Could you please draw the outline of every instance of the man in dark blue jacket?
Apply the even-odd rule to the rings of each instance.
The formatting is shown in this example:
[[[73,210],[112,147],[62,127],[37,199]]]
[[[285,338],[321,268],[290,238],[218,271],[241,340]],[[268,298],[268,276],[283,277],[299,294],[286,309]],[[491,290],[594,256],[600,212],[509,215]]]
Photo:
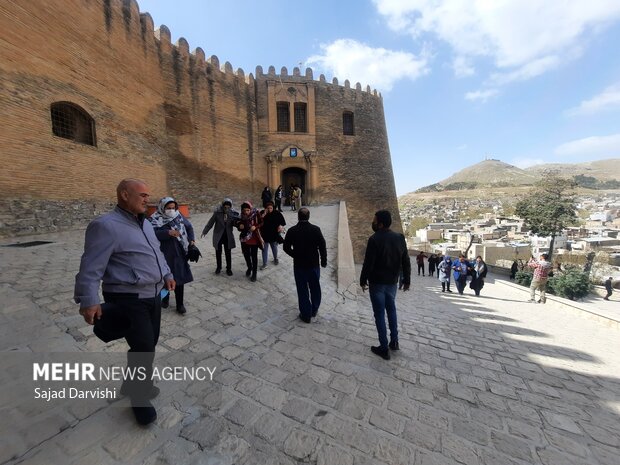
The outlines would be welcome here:
[[[372,352],[387,360],[391,359],[389,349],[399,350],[396,307],[395,300],[400,272],[403,271],[403,291],[408,291],[410,286],[411,266],[405,239],[403,235],[390,230],[392,221],[390,212],[386,210],[376,211],[372,224],[372,228],[375,233],[369,238],[360,279],[360,285],[364,291],[368,288],[374,314],[380,345],[371,347]],[[386,312],[390,331],[390,342],[388,342],[385,318]]]
[[[319,227],[309,222],[310,213],[307,207],[303,207],[298,210],[298,223],[289,229],[286,235],[283,248],[285,252],[293,258],[294,275],[297,290],[300,315],[300,319],[306,323],[310,323],[312,317],[316,317],[321,301],[319,257],[320,255],[320,266],[324,268],[327,266],[327,256],[325,240]]]
[[[149,192],[147,185],[142,181],[134,179],[125,179],[117,186],[117,205],[113,211],[92,221],[86,230],[85,243],[79,271],[76,277],[74,297],[76,303],[80,303],[80,313],[88,324],[95,325],[95,334],[107,341],[124,336],[130,348],[128,354],[128,367],[145,373],[144,379],[126,379],[120,392],[129,395],[136,420],[143,425],[153,422],[157,417],[156,412],[150,401],[160,391],[152,383],[152,369],[154,354],[160,331],[161,307],[160,293],[164,287],[169,291],[174,290],[175,282],[160,248],[160,244],[149,221],[145,221]],[[109,311],[102,312],[99,295],[99,284],[102,283],[103,296]]]

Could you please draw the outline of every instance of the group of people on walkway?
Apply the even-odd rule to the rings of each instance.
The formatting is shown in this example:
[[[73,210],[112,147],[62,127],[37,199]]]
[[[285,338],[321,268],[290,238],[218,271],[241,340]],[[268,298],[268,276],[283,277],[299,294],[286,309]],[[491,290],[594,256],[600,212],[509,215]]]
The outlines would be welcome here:
[[[453,293],[450,288],[452,276],[453,277],[459,294],[463,295],[469,278],[469,286],[474,292],[475,296],[480,296],[481,291],[484,286],[484,281],[488,272],[488,268],[481,256],[477,256],[473,262],[468,261],[464,255],[460,254],[458,258],[453,260],[450,256],[442,256],[438,257],[440,261],[437,267],[438,273],[438,278],[441,283],[442,292]]]
[[[442,257],[438,255],[433,253],[428,257],[424,252],[419,252],[416,258],[416,262],[418,270],[418,276],[420,276],[420,272],[425,277],[425,264],[424,259],[427,259],[428,267],[428,276],[433,278],[438,267],[442,260]]]
[[[113,211],[95,219],[87,227],[83,252],[75,283],[74,298],[86,323],[94,326],[93,332],[106,343],[124,337],[129,346],[127,368],[144,373],[144,377],[124,380],[120,393],[128,396],[136,421],[144,426],[156,420],[158,414],[150,401],[160,393],[152,379],[154,355],[160,332],[161,308],[169,307],[170,293],[174,291],[177,312],[185,315],[184,285],[194,280],[188,260],[198,261],[200,252],[196,246],[193,224],[179,211],[179,204],[172,196],[160,199],[155,213],[148,219],[146,215],[150,193],[146,182],[136,179],[125,179],[116,187],[117,204]],[[236,246],[233,228],[237,229],[247,267],[246,274],[253,283],[257,280],[258,248],[262,249],[262,269],[267,268],[268,250],[272,250],[274,265],[278,264],[278,244],[283,243],[285,252],[292,257],[301,320],[308,323],[317,315],[321,300],[320,267],[327,267],[326,243],[320,228],[309,223],[310,211],[304,207],[298,208],[298,223],[283,236],[286,223],[282,214],[269,199],[264,202],[264,210],[259,211],[248,201],[241,203],[240,211],[234,210],[232,200],[227,198],[218,206],[203,230],[203,237],[214,227],[213,244],[216,254],[216,275],[222,271],[222,250],[225,255],[227,276],[233,276],[231,250]],[[104,302],[100,303],[99,290],[101,284]]]

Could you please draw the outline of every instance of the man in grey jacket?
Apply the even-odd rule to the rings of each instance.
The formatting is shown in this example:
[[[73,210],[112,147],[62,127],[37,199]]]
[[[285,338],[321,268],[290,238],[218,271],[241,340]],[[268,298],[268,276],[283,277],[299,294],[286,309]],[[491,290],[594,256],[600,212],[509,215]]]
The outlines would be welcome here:
[[[175,287],[175,282],[163,255],[151,224],[145,220],[149,191],[145,182],[134,179],[125,179],[117,186],[117,206],[113,211],[92,221],[86,230],[84,250],[76,279],[74,298],[80,305],[80,313],[88,324],[95,325],[95,333],[106,341],[124,336],[130,348],[128,354],[128,367],[137,369],[145,373],[144,379],[126,379],[120,392],[129,395],[133,411],[138,423],[145,425],[155,421],[157,414],[150,400],[160,392],[152,383],[152,371],[155,348],[159,337],[161,313],[161,302],[160,293],[164,288],[171,292]],[[100,303],[99,292],[100,281],[106,306],[104,312]]]

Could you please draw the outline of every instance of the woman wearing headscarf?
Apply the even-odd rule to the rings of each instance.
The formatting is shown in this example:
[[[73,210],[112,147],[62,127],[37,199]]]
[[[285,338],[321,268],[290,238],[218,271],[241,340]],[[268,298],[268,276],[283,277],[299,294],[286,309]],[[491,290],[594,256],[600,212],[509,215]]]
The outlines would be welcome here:
[[[452,268],[454,271],[454,277],[457,288],[459,294],[462,295],[466,286],[468,271],[471,267],[466,258],[463,254],[459,254],[459,259],[454,261]]]
[[[484,279],[487,274],[487,267],[481,256],[477,256],[474,264],[473,265],[473,274],[472,280],[470,284],[470,288],[474,290],[476,296],[480,296],[480,292],[484,284]]]
[[[159,202],[157,210],[149,219],[154,228],[156,235],[160,242],[160,247],[177,284],[175,288],[176,311],[180,314],[186,314],[184,303],[184,284],[194,281],[187,257],[188,248],[195,240],[193,227],[190,221],[181,214],[178,209],[178,204],[173,197],[164,197]],[[170,294],[162,299],[162,308],[167,308],[169,304]]]
[[[253,207],[250,201],[244,201],[241,206],[241,215],[237,227],[240,232],[240,239],[242,250],[247,266],[246,274],[252,282],[256,281],[258,262],[258,249],[264,247],[264,242],[260,233],[260,228],[262,225],[262,219],[257,209]]]
[[[213,237],[213,246],[216,251],[216,265],[215,274],[220,274],[222,267],[222,249],[224,249],[226,264],[226,273],[229,277],[233,275],[231,267],[231,250],[236,247],[233,229],[239,217],[239,212],[232,207],[232,200],[229,198],[225,198],[220,206],[217,207],[212,216],[202,231],[202,237],[206,236],[209,231],[215,226]]]
[[[453,293],[450,289],[451,273],[451,268],[452,264],[451,257],[445,256],[439,264],[437,268],[438,270],[438,278],[441,283],[442,287],[442,292],[446,292]]]

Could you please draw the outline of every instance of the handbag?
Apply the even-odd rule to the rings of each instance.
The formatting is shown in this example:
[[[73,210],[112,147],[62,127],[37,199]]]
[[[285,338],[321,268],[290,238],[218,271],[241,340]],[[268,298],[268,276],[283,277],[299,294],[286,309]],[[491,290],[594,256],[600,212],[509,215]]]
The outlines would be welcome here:
[[[199,259],[202,255],[200,251],[196,245],[191,243],[188,247],[188,251],[186,257],[190,262],[195,262],[197,263]]]

